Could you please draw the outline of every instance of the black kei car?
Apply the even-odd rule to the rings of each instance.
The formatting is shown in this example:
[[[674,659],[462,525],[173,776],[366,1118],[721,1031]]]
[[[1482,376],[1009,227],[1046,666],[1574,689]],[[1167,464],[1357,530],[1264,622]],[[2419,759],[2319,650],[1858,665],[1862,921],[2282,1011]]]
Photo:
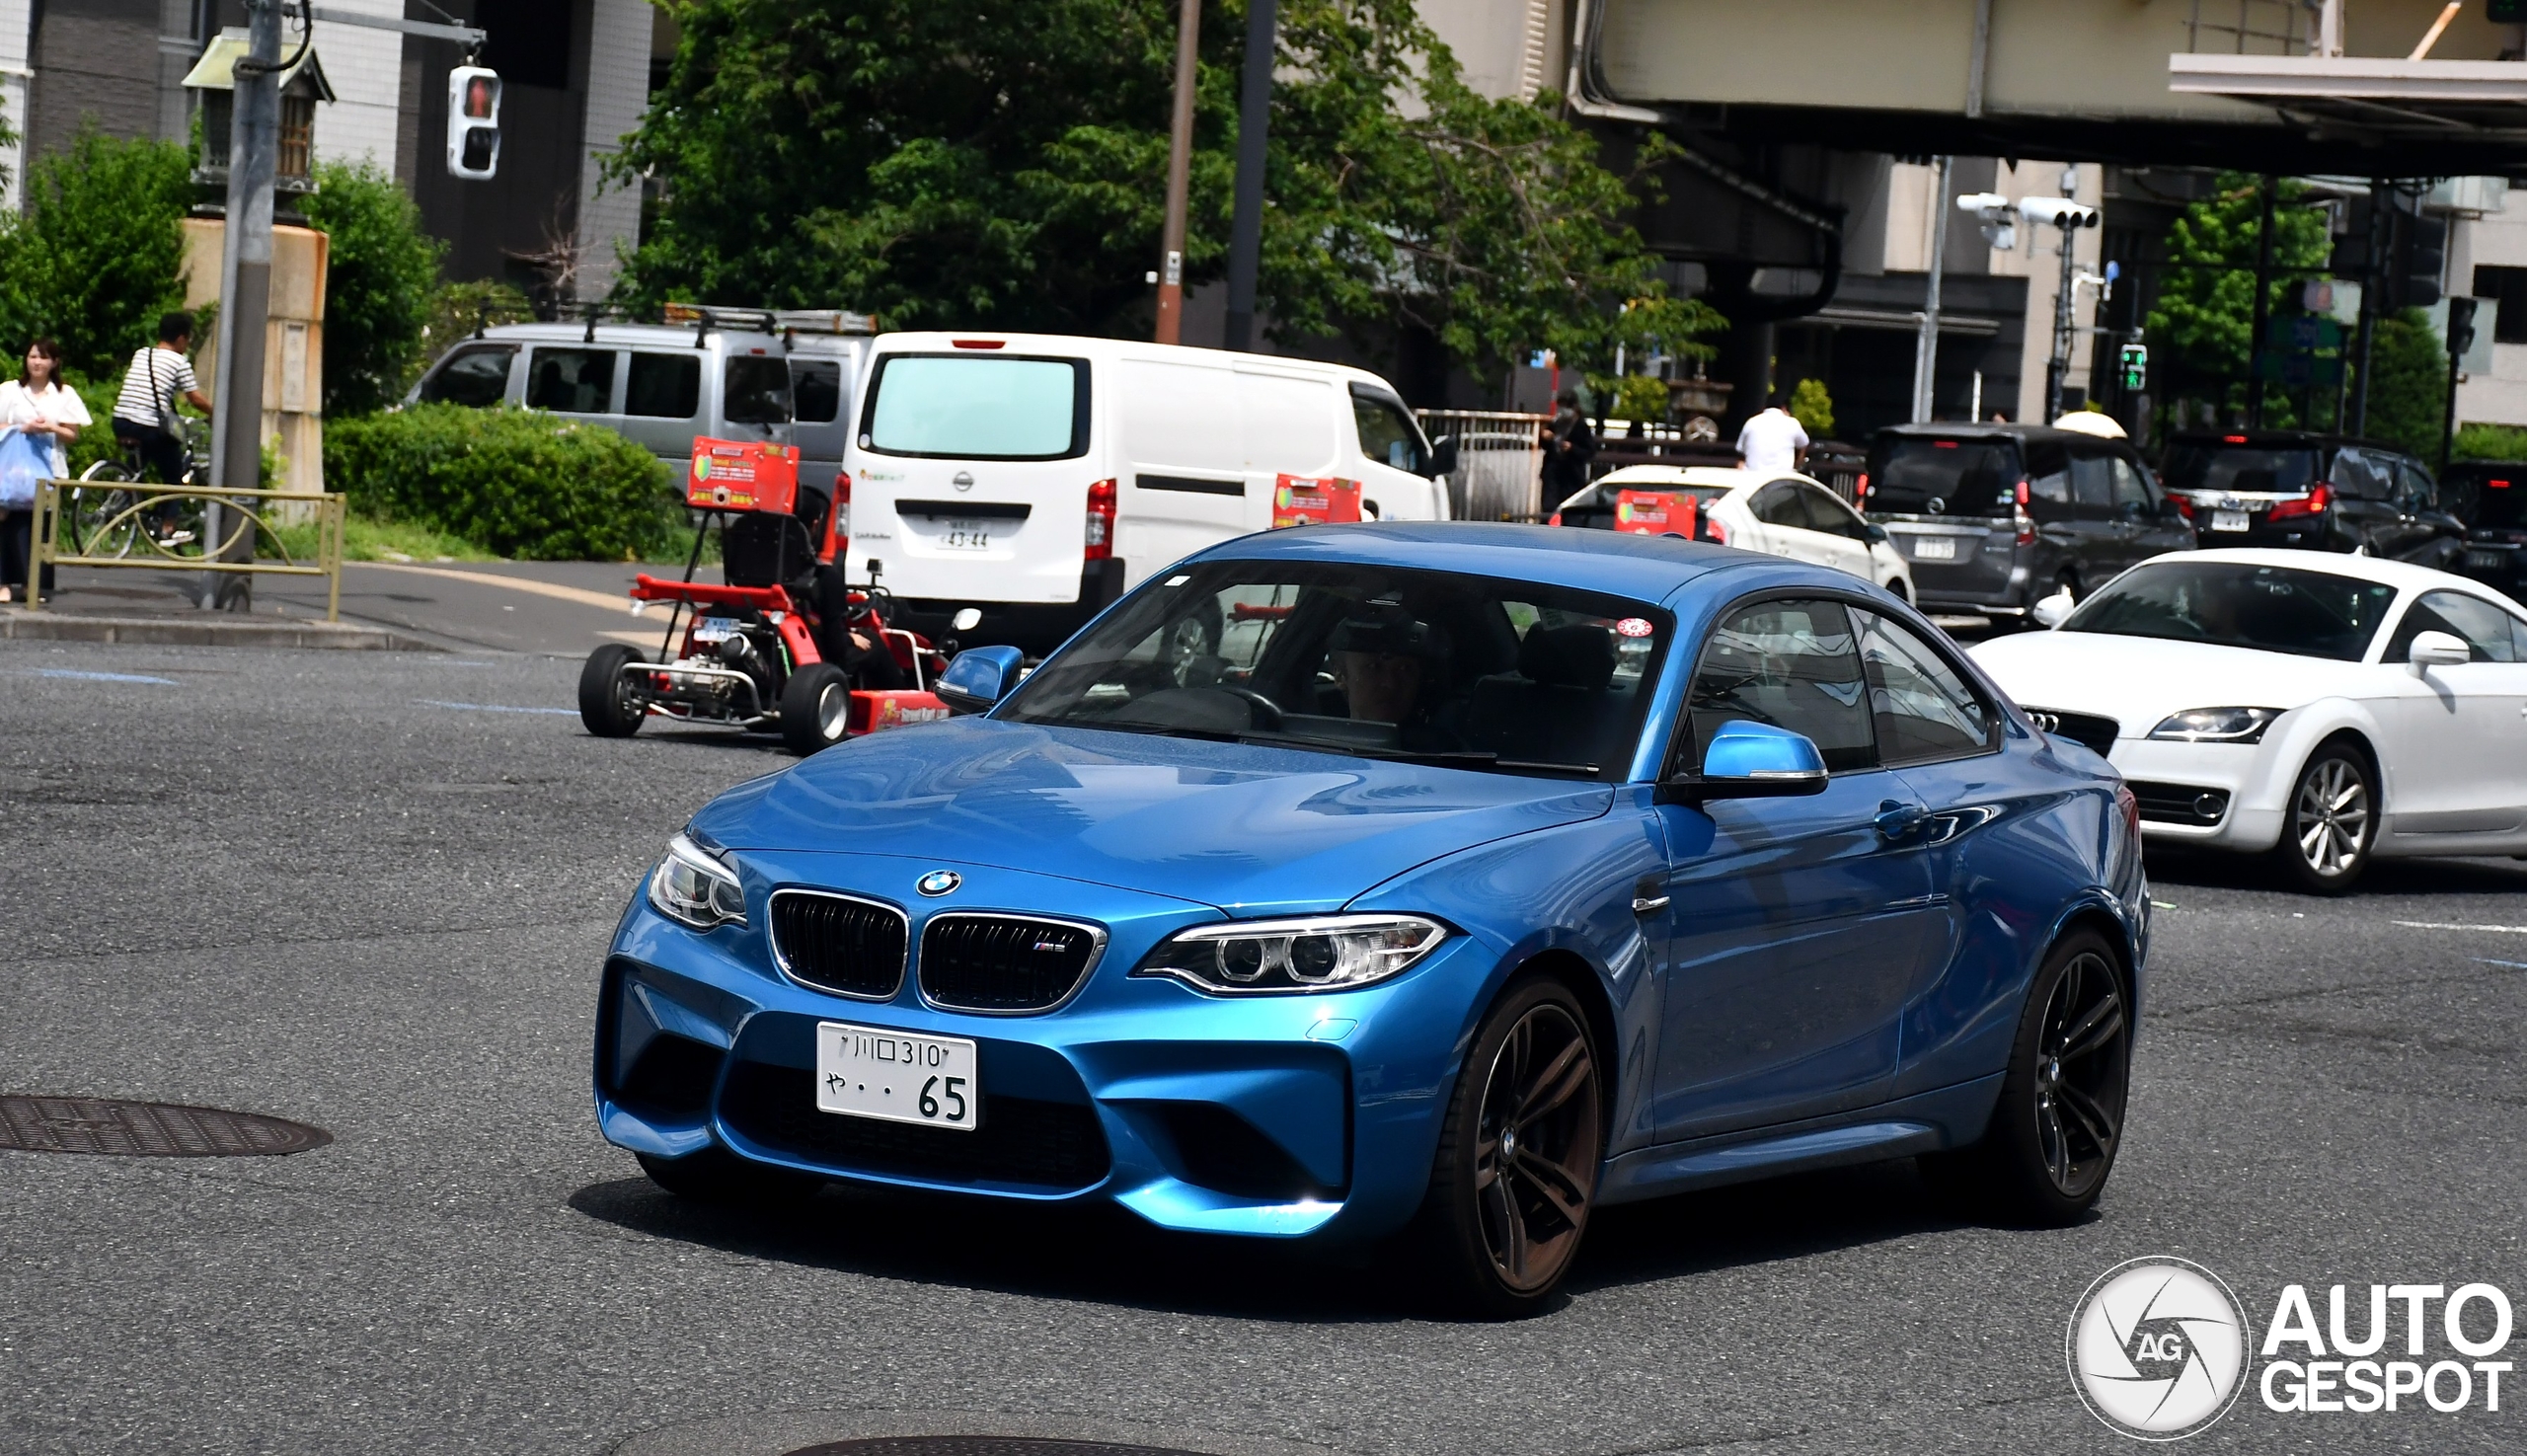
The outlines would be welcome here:
[[[1860,489],[1867,517],[1884,528],[1911,570],[1919,604],[1926,610],[1974,613],[2001,619],[2024,618],[2037,601],[2063,589],[2078,599],[2134,564],[2162,553],[2194,549],[2196,535],[2179,503],[2165,496],[2128,441],[2037,425],[1935,423],[1889,426],[1873,437]]]
[[[2373,556],[2444,568],[2464,550],[2465,525],[2441,506],[2438,486],[2417,458],[2392,445],[2308,430],[2186,431],[2169,438],[2161,472],[2167,490],[2188,501],[2204,547],[2299,548],[2348,553],[2364,548]]]
[[[2448,568],[2517,599],[2527,598],[2527,461],[2459,461],[2440,473],[2441,502],[2470,526],[2464,552]]]

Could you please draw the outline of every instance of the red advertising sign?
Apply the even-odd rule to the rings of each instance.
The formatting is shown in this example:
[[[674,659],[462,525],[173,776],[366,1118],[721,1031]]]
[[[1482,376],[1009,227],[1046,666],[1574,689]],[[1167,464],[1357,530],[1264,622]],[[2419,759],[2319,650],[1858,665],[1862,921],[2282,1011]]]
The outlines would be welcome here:
[[[1273,501],[1272,528],[1280,528],[1311,524],[1359,522],[1361,518],[1361,483],[1338,478],[1306,478],[1278,475]]]
[[[799,456],[794,448],[775,443],[755,441],[745,442],[696,437],[686,491],[686,504],[696,508],[787,514],[793,511],[797,489]]]
[[[1617,500],[1614,527],[1617,532],[1651,535],[1677,535],[1691,540],[1695,537],[1699,501],[1693,495],[1684,493],[1646,492],[1627,490],[1620,492]]]

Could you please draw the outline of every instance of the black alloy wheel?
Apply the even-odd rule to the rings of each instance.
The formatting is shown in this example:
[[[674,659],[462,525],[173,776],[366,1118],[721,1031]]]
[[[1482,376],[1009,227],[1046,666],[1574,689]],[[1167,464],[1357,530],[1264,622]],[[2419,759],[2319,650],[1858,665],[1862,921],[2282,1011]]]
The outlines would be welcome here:
[[[2132,1026],[2128,994],[2115,952],[2097,932],[2081,929],[2057,945],[2033,979],[2009,1067],[1984,1136],[1968,1147],[1920,1159],[1925,1177],[1962,1204],[1967,1212],[2013,1223],[2057,1226],[2077,1220],[2098,1202],[2119,1148],[2126,1117]]]
[[[1603,1079],[1584,1013],[1570,989],[1541,977],[1512,988],[1487,1017],[1453,1090],[1422,1218],[1429,1231],[1423,1251],[1430,1256],[1443,1297],[1460,1309],[1485,1318],[1517,1318],[1546,1309],[1577,1254],[1591,1212],[1604,1144]]]
[[[577,687],[577,708],[584,726],[594,736],[629,737],[640,729],[648,710],[638,701],[622,668],[643,658],[640,652],[625,644],[608,644],[597,649],[586,658]]]
[[[2282,837],[2272,853],[2279,868],[2297,887],[2322,895],[2347,892],[2365,870],[2375,835],[2378,802],[2369,761],[2351,742],[2336,738],[2321,746],[2303,767],[2286,804]]]

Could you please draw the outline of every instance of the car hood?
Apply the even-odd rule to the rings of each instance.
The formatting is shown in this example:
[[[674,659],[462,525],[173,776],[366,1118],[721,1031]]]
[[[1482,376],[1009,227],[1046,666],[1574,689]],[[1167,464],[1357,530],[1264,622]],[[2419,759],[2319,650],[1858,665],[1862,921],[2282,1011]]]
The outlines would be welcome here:
[[[727,848],[863,852],[1017,870],[1200,901],[1240,915],[1333,908],[1406,870],[1471,846],[1601,815],[1613,802],[1609,787],[1264,747],[968,719],[884,731],[835,746],[782,773],[733,790],[694,817],[693,827]]]
[[[2187,709],[2236,706],[2290,710],[2328,696],[2352,696],[2362,675],[2373,670],[2349,662],[2203,644],[2091,633],[2041,631],[1989,640],[1970,649],[1972,656],[2017,703],[2103,715],[2118,720],[2122,736],[2143,736],[2168,716]]]

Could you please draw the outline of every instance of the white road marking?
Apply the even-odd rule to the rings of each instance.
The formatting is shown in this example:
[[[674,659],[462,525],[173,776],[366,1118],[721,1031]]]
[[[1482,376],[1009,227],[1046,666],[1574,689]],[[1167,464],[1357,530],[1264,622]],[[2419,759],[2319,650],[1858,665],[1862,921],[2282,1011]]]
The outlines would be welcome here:
[[[2515,934],[2527,935],[2527,926],[2458,923],[2399,921],[2392,923],[2404,928],[2449,931]]]
[[[629,599],[624,593],[608,594],[557,583],[496,574],[393,563],[366,562],[345,564],[362,568],[434,576],[481,585],[497,586],[599,608],[610,612],[623,610]]]
[[[423,699],[414,701],[420,705],[452,710],[497,713],[541,715],[576,716],[578,710],[566,708],[475,704]]]

